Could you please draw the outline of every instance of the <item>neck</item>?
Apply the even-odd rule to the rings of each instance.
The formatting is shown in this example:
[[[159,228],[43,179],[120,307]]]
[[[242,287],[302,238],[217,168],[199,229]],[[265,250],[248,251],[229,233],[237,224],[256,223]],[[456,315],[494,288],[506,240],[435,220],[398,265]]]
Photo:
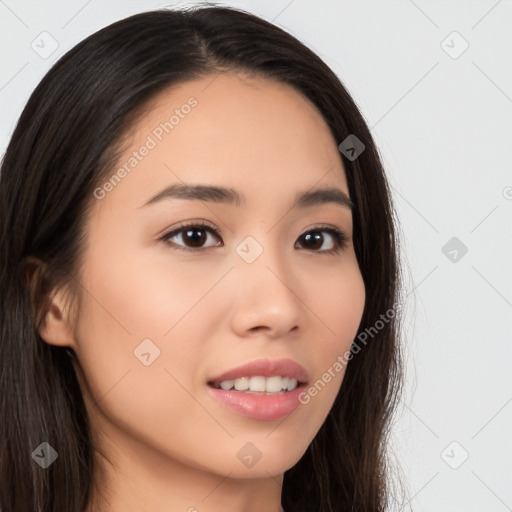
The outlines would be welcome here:
[[[231,470],[224,475],[180,462],[133,439],[121,437],[116,433],[115,444],[104,439],[100,450],[109,460],[95,451],[95,475],[90,503],[86,512],[139,512],[144,509],[156,512],[239,512],[282,512],[281,499],[283,475],[254,478],[230,478]]]

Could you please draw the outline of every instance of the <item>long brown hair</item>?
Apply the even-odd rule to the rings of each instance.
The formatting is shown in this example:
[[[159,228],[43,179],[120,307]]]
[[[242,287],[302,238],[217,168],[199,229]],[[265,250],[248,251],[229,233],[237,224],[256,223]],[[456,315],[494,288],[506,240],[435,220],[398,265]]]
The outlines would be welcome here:
[[[284,476],[282,503],[287,512],[387,511],[390,494],[387,449],[391,421],[400,392],[402,380],[398,314],[387,314],[396,311],[401,287],[394,210],[379,153],[361,113],[340,80],[319,57],[290,34],[268,22],[236,8],[204,7],[178,11],[161,10],[141,13],[114,23],[88,37],[60,58],[35,89],[21,115],[2,163],[0,180],[0,287],[3,296],[0,311],[0,509],[4,512],[40,512],[84,511],[89,501],[94,468],[93,449],[86,411],[72,363],[73,350],[45,343],[37,332],[47,304],[44,297],[54,287],[69,286],[71,298],[79,296],[78,273],[84,240],[84,228],[94,188],[109,176],[124,133],[133,126],[144,105],[159,92],[177,83],[227,70],[243,71],[291,85],[315,105],[339,143],[354,134],[365,146],[358,158],[339,152],[345,167],[349,193],[353,203],[353,237],[356,254],[366,289],[366,302],[359,333],[371,327],[377,332],[356,352],[347,367],[342,386],[329,415],[302,458]],[[44,440],[58,451],[58,462],[43,470],[30,455]],[[28,280],[30,255],[43,262],[34,285]],[[374,327],[383,314],[387,317],[378,330]]]

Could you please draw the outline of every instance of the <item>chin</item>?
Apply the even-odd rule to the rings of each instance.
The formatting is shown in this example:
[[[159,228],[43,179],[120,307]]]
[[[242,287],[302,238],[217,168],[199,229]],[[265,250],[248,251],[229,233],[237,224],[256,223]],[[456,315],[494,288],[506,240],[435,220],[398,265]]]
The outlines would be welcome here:
[[[248,440],[242,443],[237,442],[236,455],[236,463],[234,469],[232,464],[228,471],[232,471],[231,476],[237,478],[267,478],[270,476],[279,476],[297,464],[309,446],[309,442],[295,439],[287,443],[282,443],[282,436],[270,443],[271,434],[268,438],[263,437],[258,440],[253,437],[253,441]]]

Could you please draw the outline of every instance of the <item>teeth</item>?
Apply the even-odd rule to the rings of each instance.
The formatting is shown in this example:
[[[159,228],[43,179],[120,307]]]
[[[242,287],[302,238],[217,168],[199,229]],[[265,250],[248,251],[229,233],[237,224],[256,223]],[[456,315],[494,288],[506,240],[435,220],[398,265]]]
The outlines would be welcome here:
[[[265,391],[266,380],[264,377],[260,376],[254,376],[250,378],[249,385],[249,390],[252,391],[262,392]]]
[[[228,380],[220,383],[220,387],[224,390],[230,390],[233,386],[235,382],[234,380]]]
[[[249,389],[249,378],[247,377],[243,377],[241,378],[234,379],[234,384],[235,390],[242,391]],[[227,381],[229,382],[233,382],[233,381]]]
[[[253,376],[251,377],[244,377],[231,380],[226,380],[214,385],[216,387],[228,391],[234,388],[236,391],[257,392],[278,393],[284,391],[293,391],[297,386],[297,380],[293,378],[277,376],[266,377],[260,376]]]
[[[270,377],[265,380],[264,385],[264,390],[267,392],[280,392],[282,388],[282,378],[278,376],[274,376],[276,377]],[[260,377],[255,377],[258,378]]]
[[[288,383],[287,386],[287,390],[290,391],[296,388],[297,386],[297,380],[292,378],[290,378]]]

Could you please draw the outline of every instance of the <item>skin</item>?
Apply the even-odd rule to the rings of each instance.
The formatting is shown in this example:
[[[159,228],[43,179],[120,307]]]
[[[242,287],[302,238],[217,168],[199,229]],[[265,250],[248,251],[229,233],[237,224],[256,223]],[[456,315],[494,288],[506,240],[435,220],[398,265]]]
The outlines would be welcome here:
[[[106,501],[101,509],[110,512],[150,511],[155,512],[279,511],[284,472],[297,463],[322,425],[340,389],[344,373],[340,372],[313,398],[284,419],[260,422],[234,413],[208,395],[207,379],[258,357],[291,358],[306,367],[312,385],[352,344],[363,312],[365,289],[352,244],[352,215],[350,209],[331,202],[293,211],[291,206],[297,192],[333,185],[349,195],[342,160],[330,129],[314,106],[290,86],[231,72],[187,82],[159,94],[133,128],[118,165],[122,165],[162,121],[194,95],[199,104],[102,200],[93,199],[82,268],[77,278],[82,288],[77,317],[71,314],[62,291],[55,291],[41,336],[49,343],[74,348],[78,361],[76,368],[90,418],[99,462],[90,512],[99,510],[100,494]],[[246,206],[182,199],[168,199],[143,207],[148,200],[169,185],[184,182],[233,187],[246,198]],[[220,238],[209,232],[205,252],[190,253],[179,249],[192,246],[184,231],[165,242],[158,238],[184,222],[202,220],[221,231]],[[305,247],[302,235],[320,224],[327,224],[344,232],[348,243],[338,254],[321,253],[337,244],[328,232],[313,250]],[[263,247],[263,253],[249,265],[235,249],[250,234]],[[160,349],[160,356],[145,367],[133,352],[147,337]],[[236,453],[249,441],[263,454],[251,469],[241,463]]]

